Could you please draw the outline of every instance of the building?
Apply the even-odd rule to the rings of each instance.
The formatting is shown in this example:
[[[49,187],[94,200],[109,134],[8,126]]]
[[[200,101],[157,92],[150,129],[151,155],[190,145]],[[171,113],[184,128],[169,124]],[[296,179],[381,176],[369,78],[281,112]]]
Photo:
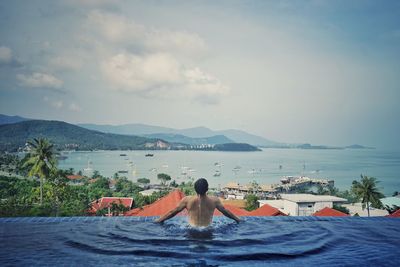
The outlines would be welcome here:
[[[250,216],[288,216],[282,212],[278,209],[268,204],[264,204],[257,209],[250,212]]]
[[[366,208],[364,210],[362,207],[362,203],[355,203],[351,204],[347,204],[341,205],[346,208],[347,208],[352,216],[356,215],[356,214],[362,217],[366,217],[368,216],[368,212]],[[385,216],[389,214],[387,210],[382,209],[378,209],[371,207],[370,208],[370,216]]]
[[[398,209],[398,210],[389,215],[386,215],[386,217],[400,218],[400,209]]]
[[[398,196],[388,197],[380,199],[382,203],[384,206],[388,206],[390,208],[400,207],[400,195],[396,195]]]
[[[340,211],[327,207],[324,208],[314,213],[312,216],[330,217],[342,217],[349,216],[349,215]]]
[[[277,192],[276,185],[257,185],[253,184],[241,185],[239,183],[233,182],[229,182],[223,189],[225,193],[227,199],[244,199],[247,194],[254,194],[260,197],[264,197],[271,196],[275,195]]]
[[[143,196],[151,196],[152,194],[161,191],[158,189],[147,189],[149,190],[144,190],[139,192],[139,194],[141,194]]]
[[[281,199],[275,200],[259,200],[260,205],[268,204],[278,209],[282,212],[288,215],[293,216],[309,216],[322,209],[326,207],[332,208],[334,204],[341,204],[346,202],[346,199],[334,196],[324,195],[300,194],[280,194]]]
[[[88,212],[90,214],[96,214],[98,210],[99,211],[103,209],[108,209],[108,213],[105,215],[109,216],[113,216],[110,210],[113,204],[123,205],[125,208],[130,209],[132,208],[134,202],[133,198],[117,197],[103,197],[101,198],[96,200],[90,203],[90,207],[91,207]]]

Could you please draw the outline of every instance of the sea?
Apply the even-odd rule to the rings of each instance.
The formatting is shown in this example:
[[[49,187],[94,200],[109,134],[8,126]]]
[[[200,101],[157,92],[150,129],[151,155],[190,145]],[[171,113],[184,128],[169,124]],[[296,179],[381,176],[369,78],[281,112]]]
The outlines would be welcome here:
[[[133,181],[139,178],[148,178],[153,183],[158,183],[157,173],[165,173],[169,175],[178,183],[185,182],[203,177],[207,179],[211,187],[221,188],[230,182],[237,182],[243,185],[254,181],[260,184],[273,184],[280,183],[280,179],[284,176],[306,176],[311,178],[330,179],[334,180],[335,186],[341,190],[350,189],[353,180],[359,180],[361,174],[374,177],[379,181],[378,186],[386,196],[390,196],[396,191],[400,191],[400,151],[395,151],[375,149],[327,149],[323,150],[301,149],[273,149],[268,148],[258,152],[227,152],[205,151],[166,151],[160,150],[150,151],[70,151],[61,153],[67,158],[59,161],[59,168],[64,169],[74,168],[75,172],[80,171],[87,175],[91,175],[95,169],[102,175],[112,178],[116,172],[120,176],[124,176]]]

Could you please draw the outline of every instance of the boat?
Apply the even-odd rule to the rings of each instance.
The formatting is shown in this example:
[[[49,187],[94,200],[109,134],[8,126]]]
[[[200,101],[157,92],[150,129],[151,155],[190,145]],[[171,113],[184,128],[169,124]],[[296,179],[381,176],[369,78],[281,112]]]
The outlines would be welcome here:
[[[146,153],[145,157],[153,157],[155,155],[153,154],[149,154],[151,153],[147,154]]]
[[[127,156],[127,154],[120,154],[120,156]]]
[[[57,160],[66,160],[68,157],[64,155],[60,155],[56,156]]]
[[[213,176],[216,177],[217,177],[221,176],[221,172],[217,171],[216,171]]]
[[[124,170],[119,170],[118,173],[128,173],[128,171]]]
[[[89,160],[88,159],[88,164],[87,168],[84,168],[83,171],[87,173],[89,173],[93,171],[92,167],[91,169],[92,162]]]

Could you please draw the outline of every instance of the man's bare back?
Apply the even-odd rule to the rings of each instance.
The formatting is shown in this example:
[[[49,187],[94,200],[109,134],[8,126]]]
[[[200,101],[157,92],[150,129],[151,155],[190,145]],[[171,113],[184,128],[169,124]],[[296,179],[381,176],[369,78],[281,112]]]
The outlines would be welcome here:
[[[160,217],[156,222],[162,222],[169,219],[173,217],[186,208],[188,212],[189,219],[189,223],[193,226],[207,226],[211,224],[213,216],[214,210],[218,209],[221,213],[237,222],[240,222],[240,219],[228,210],[225,209],[221,202],[219,198],[212,196],[207,196],[206,192],[208,191],[208,183],[206,179],[200,178],[195,182],[194,186],[197,196],[191,196],[183,198],[180,202],[177,207],[170,211],[166,214]]]
[[[217,209],[226,216],[238,222],[241,220],[229,211],[225,209],[221,202],[219,198],[213,196],[201,195],[196,196],[190,196],[183,198],[176,208],[172,210],[157,220],[157,222],[162,222],[171,218],[177,214],[181,211],[186,208],[188,212],[189,219],[189,223],[193,226],[207,226],[211,224],[213,216],[214,210]]]

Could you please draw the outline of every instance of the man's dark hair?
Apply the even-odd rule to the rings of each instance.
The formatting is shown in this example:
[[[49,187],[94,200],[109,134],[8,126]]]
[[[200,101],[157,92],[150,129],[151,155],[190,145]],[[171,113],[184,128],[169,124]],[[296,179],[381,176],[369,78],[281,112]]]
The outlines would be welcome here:
[[[208,190],[208,183],[206,179],[202,178],[201,178],[197,180],[194,185],[194,188],[197,194],[202,195],[204,195]]]

